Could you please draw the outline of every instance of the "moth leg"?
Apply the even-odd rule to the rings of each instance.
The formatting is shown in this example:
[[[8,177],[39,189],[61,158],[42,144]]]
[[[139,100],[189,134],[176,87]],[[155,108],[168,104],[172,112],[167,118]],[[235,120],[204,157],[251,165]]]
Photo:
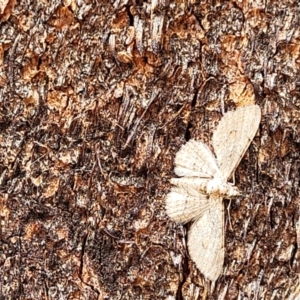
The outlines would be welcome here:
[[[229,225],[231,230],[233,230],[233,229],[230,216],[230,210],[232,199],[229,199],[229,204],[227,208],[228,215],[228,219]]]
[[[210,290],[211,294],[214,292],[215,286],[216,281],[211,281],[211,285]]]

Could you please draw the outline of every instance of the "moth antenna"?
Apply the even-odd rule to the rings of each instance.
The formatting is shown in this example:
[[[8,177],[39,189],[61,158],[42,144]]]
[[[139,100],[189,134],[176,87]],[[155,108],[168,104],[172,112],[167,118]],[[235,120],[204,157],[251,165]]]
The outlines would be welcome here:
[[[234,186],[236,184],[235,179],[235,170],[234,170],[232,176],[232,180]]]

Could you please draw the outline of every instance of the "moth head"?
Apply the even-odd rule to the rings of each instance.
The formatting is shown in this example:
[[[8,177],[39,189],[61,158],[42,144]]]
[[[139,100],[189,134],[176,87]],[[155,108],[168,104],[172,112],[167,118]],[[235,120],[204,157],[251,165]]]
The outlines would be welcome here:
[[[230,183],[228,183],[227,186],[227,192],[225,196],[229,198],[234,197],[240,196],[241,194],[238,188],[234,186]]]

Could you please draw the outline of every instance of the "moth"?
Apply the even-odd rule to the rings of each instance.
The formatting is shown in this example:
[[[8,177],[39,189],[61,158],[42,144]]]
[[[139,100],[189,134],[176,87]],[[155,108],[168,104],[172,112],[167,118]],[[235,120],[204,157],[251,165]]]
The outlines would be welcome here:
[[[240,162],[257,131],[261,118],[261,111],[258,105],[248,105],[225,113],[213,133],[212,144],[215,156],[207,145],[200,141],[190,140],[177,152],[175,159],[175,167],[174,171],[180,178],[172,178],[170,182],[174,185],[166,198],[166,211],[170,218],[176,222],[183,224],[192,221],[194,221],[188,233],[188,248],[190,256],[202,274],[209,280],[216,281],[222,272],[225,252],[224,247],[224,215],[223,198],[229,199],[239,195],[239,190],[229,181]]]

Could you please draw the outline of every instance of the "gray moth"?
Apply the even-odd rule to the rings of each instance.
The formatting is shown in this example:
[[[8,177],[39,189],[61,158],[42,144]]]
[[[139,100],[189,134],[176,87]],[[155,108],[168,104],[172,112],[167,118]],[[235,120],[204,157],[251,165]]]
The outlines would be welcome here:
[[[183,224],[192,221],[194,221],[188,233],[188,248],[190,256],[202,274],[209,280],[216,281],[222,272],[225,252],[224,247],[224,215],[223,198],[229,199],[240,194],[238,190],[233,184],[228,182],[240,162],[257,131],[261,118],[261,111],[258,105],[250,105],[237,108],[235,111],[228,111],[219,122],[213,134],[212,143],[215,155],[211,151],[207,145],[200,141],[190,140],[177,152],[175,159],[175,167],[174,172],[180,177],[170,179],[173,186],[166,198],[166,211],[170,218],[176,222]]]

